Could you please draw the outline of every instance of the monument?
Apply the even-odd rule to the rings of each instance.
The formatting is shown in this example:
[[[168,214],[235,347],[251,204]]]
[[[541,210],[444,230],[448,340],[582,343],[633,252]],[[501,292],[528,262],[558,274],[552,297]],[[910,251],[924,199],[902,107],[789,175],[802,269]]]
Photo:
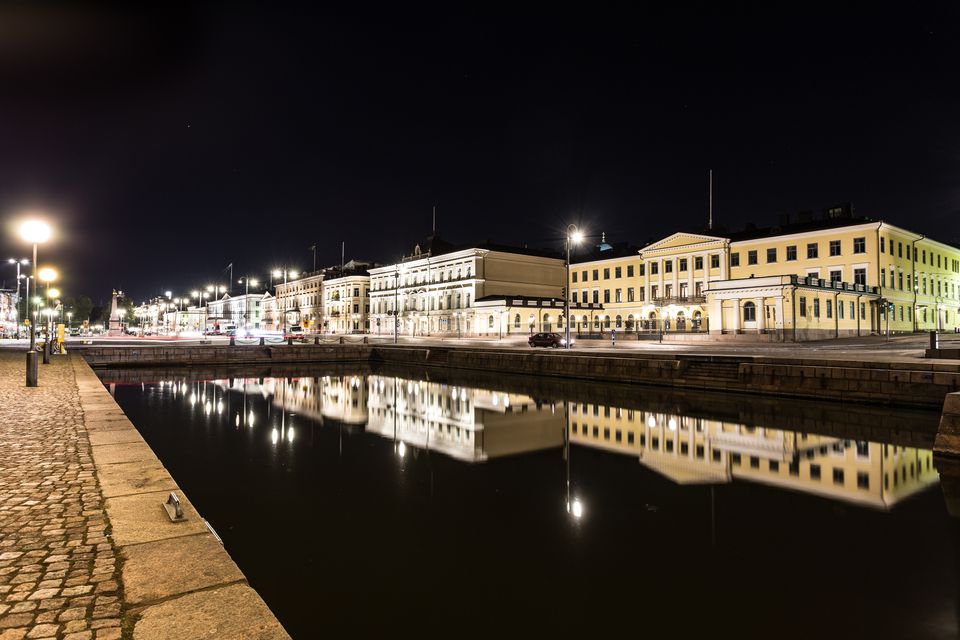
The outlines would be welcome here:
[[[123,331],[122,318],[119,311],[118,302],[118,297],[122,297],[122,291],[113,290],[112,295],[111,311],[109,316],[108,333],[109,336],[119,336],[123,335]]]

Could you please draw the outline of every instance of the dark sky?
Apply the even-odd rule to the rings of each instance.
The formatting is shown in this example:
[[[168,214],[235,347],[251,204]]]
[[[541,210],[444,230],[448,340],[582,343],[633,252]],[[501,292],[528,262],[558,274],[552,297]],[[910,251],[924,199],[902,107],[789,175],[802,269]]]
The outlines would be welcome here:
[[[706,222],[708,168],[716,171],[716,221],[731,228],[775,223],[781,214],[852,200],[857,212],[950,240],[960,236],[960,4],[877,3],[820,10],[795,2],[792,9],[667,3],[669,8],[600,9],[587,2],[571,13],[554,6],[528,11],[476,2],[473,12],[381,12],[369,3],[335,3],[363,10],[355,15],[283,4],[136,7],[136,13],[18,3],[0,8],[0,216],[7,224],[25,209],[45,210],[56,223],[59,236],[41,254],[65,271],[64,292],[102,297],[118,286],[140,299],[168,288],[181,293],[218,279],[227,262],[236,264],[235,278],[283,264],[310,267],[309,245],[318,240],[320,265],[339,263],[340,240],[347,242],[347,256],[392,261],[431,231],[431,206],[437,204],[439,232],[452,242],[493,241],[559,247],[560,229],[571,220],[609,239],[640,243]],[[26,255],[5,224],[0,239],[2,257]]]

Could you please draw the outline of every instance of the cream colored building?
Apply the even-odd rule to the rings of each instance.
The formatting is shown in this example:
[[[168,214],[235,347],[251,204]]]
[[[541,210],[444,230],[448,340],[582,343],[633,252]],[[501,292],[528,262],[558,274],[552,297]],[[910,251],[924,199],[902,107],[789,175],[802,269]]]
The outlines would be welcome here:
[[[370,269],[371,334],[392,334],[394,313],[399,317],[399,334],[407,336],[430,335],[453,335],[472,336],[492,332],[487,313],[481,319],[477,314],[476,301],[488,296],[509,296],[537,298],[561,298],[565,276],[564,260],[530,251],[491,246],[460,249],[434,241],[425,251],[418,245],[410,256],[406,256],[397,264]]]
[[[281,328],[300,324],[306,331],[319,331],[322,326],[323,314],[323,297],[322,284],[326,274],[324,270],[312,273],[303,273],[299,278],[275,285],[276,311],[277,317],[272,324],[277,325]]]
[[[370,276],[365,273],[329,278],[322,283],[323,301],[323,331],[329,333],[365,333],[369,331],[370,325],[369,315],[370,311],[369,289],[370,285]]]
[[[635,256],[627,255],[576,263],[571,268],[571,301],[600,301],[605,308],[600,318],[579,318],[576,326],[580,331],[616,328],[628,331],[663,330],[684,338],[738,338],[795,341],[938,329],[951,332],[960,325],[960,250],[884,222],[852,217],[848,208],[828,209],[820,220],[809,219],[769,229],[753,230],[725,236],[679,232],[639,250]]]

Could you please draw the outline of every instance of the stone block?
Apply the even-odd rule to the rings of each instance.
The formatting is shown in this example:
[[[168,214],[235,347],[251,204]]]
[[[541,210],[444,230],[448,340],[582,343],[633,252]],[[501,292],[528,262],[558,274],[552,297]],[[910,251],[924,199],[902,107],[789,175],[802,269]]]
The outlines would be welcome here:
[[[121,546],[178,537],[207,531],[201,517],[183,494],[177,492],[188,520],[174,523],[170,521],[161,504],[167,500],[169,491],[158,491],[110,498],[105,499],[106,508],[112,527],[112,538],[117,545]]]
[[[158,460],[142,460],[126,463],[120,463],[105,465],[98,470],[98,477],[103,495],[107,498],[141,493],[161,491],[169,491],[177,489],[176,483]]]
[[[231,586],[189,594],[143,609],[140,618],[134,627],[132,636],[134,640],[171,640],[188,637],[197,640],[237,640],[251,638],[265,640],[290,638],[286,632],[253,589],[243,583]]]
[[[131,546],[124,550],[125,559],[122,578],[125,598],[128,603],[139,604],[161,600],[206,588],[238,582],[245,578],[218,541],[209,533],[163,540]]]
[[[144,441],[131,443],[111,444],[91,447],[93,459],[98,468],[109,464],[148,460],[153,460],[157,458],[148,445]]]

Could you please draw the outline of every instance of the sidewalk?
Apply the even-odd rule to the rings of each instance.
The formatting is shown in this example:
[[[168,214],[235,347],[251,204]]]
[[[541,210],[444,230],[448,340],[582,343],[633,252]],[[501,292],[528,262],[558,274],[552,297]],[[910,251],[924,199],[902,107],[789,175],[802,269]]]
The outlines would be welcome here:
[[[63,637],[70,640],[121,638],[117,554],[107,534],[109,529],[94,468],[72,365],[68,358],[57,358],[49,365],[41,365],[39,388],[27,388],[24,384],[24,353],[0,353],[0,452],[0,580],[0,639]]]
[[[39,388],[24,387],[24,353],[0,350],[0,552],[0,640],[51,638],[81,640],[132,638],[139,640],[194,638],[214,640],[240,638],[284,639],[289,637],[148,446],[84,360],[78,356],[58,356],[40,368]],[[187,517],[183,522],[172,523],[160,506],[171,490],[177,492]]]

